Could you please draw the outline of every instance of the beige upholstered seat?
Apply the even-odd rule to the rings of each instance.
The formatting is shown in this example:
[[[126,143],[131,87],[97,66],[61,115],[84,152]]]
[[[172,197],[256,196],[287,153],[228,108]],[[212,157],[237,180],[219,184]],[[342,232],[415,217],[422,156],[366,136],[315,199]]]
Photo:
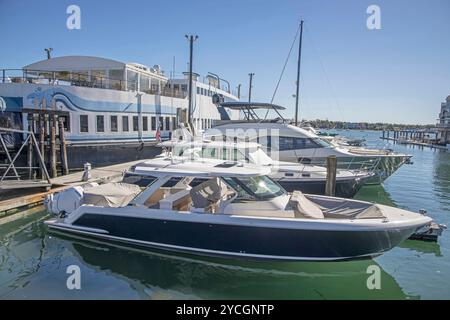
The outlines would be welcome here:
[[[212,178],[198,185],[190,190],[190,194],[192,201],[193,207],[199,209],[204,209],[217,202],[226,194],[227,190],[226,186],[217,179],[219,178]]]
[[[296,218],[324,219],[324,215],[320,207],[313,202],[308,199],[299,191],[294,191],[291,197],[290,202],[293,209]]]

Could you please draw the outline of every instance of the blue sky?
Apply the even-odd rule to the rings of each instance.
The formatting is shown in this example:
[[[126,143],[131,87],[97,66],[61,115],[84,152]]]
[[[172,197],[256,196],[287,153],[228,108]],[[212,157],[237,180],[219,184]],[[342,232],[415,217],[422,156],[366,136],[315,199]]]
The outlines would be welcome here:
[[[120,1],[93,0],[87,1],[43,0],[37,1],[13,0],[0,0],[0,68],[18,68],[44,58],[43,47],[54,47],[54,55],[91,55],[141,63],[149,65],[160,64],[167,74],[171,71],[173,56],[176,61],[176,72],[187,70],[188,46],[184,34],[196,34],[200,37],[195,44],[194,70],[200,73],[215,72],[231,82],[233,86],[242,83],[243,99],[247,98],[249,72],[254,72],[253,100],[270,101],[277,81],[301,17],[305,20],[302,65],[300,112],[301,118],[352,121],[415,123],[435,123],[441,103],[450,92],[450,0],[411,1],[350,0],[334,1],[316,0],[278,1],[236,0],[223,1],[207,0],[140,1],[136,0]],[[293,116],[297,51],[291,58],[274,102],[287,107],[286,116]],[[66,25],[66,9],[71,3],[81,7],[81,30],[67,30]],[[381,30],[370,30],[366,28],[367,6],[377,4],[381,10]]]

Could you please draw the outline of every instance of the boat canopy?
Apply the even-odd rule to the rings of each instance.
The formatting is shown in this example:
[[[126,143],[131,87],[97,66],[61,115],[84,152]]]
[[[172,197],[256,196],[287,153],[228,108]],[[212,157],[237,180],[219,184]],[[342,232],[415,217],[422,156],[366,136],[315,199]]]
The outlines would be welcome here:
[[[155,159],[137,164],[130,169],[130,173],[149,176],[160,177],[166,176],[179,177],[196,177],[200,178],[221,177],[241,177],[264,176],[270,174],[271,169],[267,167],[258,166],[250,164],[244,164],[235,162],[223,161],[187,161],[183,159],[170,158],[168,157],[163,159]]]
[[[287,108],[272,103],[252,102],[231,101],[233,102],[224,102],[220,104],[220,106],[234,110],[239,110],[243,112],[245,117],[247,121],[254,120],[261,120],[256,113],[255,110],[263,109],[266,110],[274,110],[284,122],[284,119],[278,110],[284,110]]]
[[[270,103],[250,102],[242,102],[238,101],[236,102],[224,102],[220,104],[223,108],[224,107],[235,110],[248,109],[269,109],[280,110],[284,110],[287,108],[274,104]]]

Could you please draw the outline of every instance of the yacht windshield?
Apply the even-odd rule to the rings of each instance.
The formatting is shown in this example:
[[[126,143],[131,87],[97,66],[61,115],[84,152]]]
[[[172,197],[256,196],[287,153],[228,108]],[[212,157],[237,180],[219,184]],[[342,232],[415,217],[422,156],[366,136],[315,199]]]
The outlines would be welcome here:
[[[320,138],[316,138],[312,139],[313,141],[322,147],[328,147],[332,146],[331,143]]]
[[[270,199],[283,195],[286,191],[278,184],[266,176],[258,176],[256,177],[224,178],[225,182],[238,192],[238,199],[257,199],[261,200]]]

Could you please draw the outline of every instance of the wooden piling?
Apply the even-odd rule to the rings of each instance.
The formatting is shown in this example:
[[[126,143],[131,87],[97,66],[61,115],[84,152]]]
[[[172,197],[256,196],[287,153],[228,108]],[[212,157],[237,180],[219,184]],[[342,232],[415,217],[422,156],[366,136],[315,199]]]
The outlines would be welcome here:
[[[65,175],[69,174],[69,170],[68,163],[66,146],[65,135],[64,125],[63,118],[59,118],[59,130],[60,148],[60,152],[62,168],[62,173]]]
[[[28,143],[27,156],[27,163],[29,172],[28,173],[28,179],[31,180],[33,179],[33,168],[32,170],[33,164],[33,143],[32,139],[29,139]],[[28,127],[28,131],[32,133],[34,125],[33,127],[34,118],[33,114],[29,114],[27,115]]]
[[[52,178],[56,178],[57,177],[56,158],[56,124],[57,120],[56,115],[52,115],[50,118],[50,166],[51,170]]]
[[[45,119],[44,115],[39,115],[39,144],[41,157],[44,164],[45,164]],[[44,179],[45,179],[45,174],[43,168],[41,168],[41,178]]]
[[[327,175],[326,180],[325,195],[330,196],[334,196],[335,194],[336,185],[337,165],[337,160],[336,156],[332,155],[328,157],[327,158]]]

